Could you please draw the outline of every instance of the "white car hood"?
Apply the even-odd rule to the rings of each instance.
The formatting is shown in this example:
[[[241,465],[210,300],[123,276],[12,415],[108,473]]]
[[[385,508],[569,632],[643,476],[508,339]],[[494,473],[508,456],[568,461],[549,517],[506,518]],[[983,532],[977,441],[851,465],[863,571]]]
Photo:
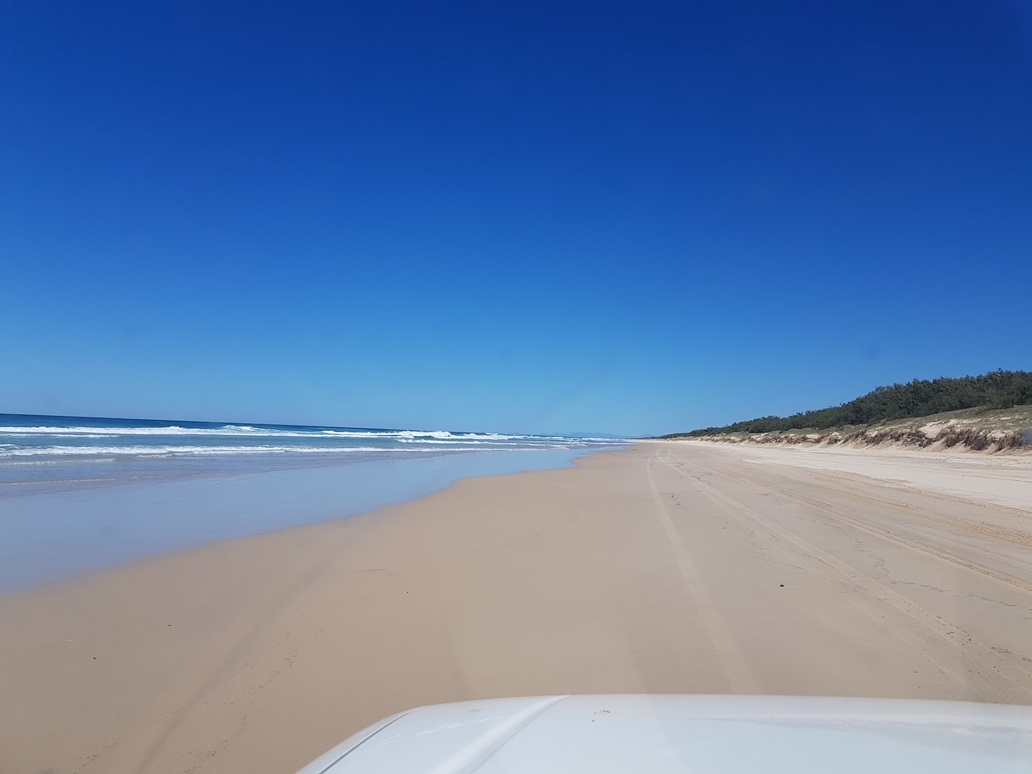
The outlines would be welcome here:
[[[484,700],[422,707],[389,718],[360,732],[301,770],[300,774],[349,774],[397,772],[512,774],[516,772],[577,774],[696,772],[700,774],[770,772],[857,774],[928,771],[936,774],[1032,772],[1032,708],[959,702],[825,698],[666,695],[662,694],[534,697]]]

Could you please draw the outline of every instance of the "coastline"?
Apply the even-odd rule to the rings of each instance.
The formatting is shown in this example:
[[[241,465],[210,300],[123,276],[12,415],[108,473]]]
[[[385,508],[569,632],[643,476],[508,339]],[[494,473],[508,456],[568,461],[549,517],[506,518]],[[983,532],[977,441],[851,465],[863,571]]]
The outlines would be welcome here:
[[[448,487],[461,478],[567,467],[592,449],[557,448],[423,453],[415,455],[368,455],[350,460],[310,459],[311,454],[263,462],[268,468],[251,461],[226,468],[224,460],[207,461],[207,475],[199,475],[195,459],[159,461],[167,478],[142,480],[124,475],[102,481],[70,482],[0,482],[0,594],[23,591],[46,583],[70,579],[164,553],[310,523],[330,521],[413,500]]]
[[[366,514],[205,545],[0,598],[0,764],[9,771],[293,771],[371,721],[421,704],[508,695],[645,692],[809,694],[952,699],[1032,703],[1026,618],[1032,610],[1032,569],[1028,557],[1032,511],[957,499],[920,485],[902,486],[843,470],[814,471],[770,460],[748,461],[734,448],[660,441],[582,457],[570,468],[463,479],[442,492]],[[881,523],[848,524],[867,515],[875,496],[898,532],[886,538]],[[953,519],[938,526],[914,514]],[[807,497],[825,504],[806,511]]]

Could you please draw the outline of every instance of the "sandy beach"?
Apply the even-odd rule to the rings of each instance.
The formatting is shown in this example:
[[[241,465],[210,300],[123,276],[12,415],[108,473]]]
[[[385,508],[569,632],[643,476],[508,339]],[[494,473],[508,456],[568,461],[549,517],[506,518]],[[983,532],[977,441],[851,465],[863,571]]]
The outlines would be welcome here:
[[[951,699],[1032,704],[1032,459],[965,458],[954,461],[869,451],[846,455],[673,442],[646,442],[627,450],[589,455],[572,468],[467,479],[440,493],[373,513],[173,553],[0,599],[0,770],[7,772],[261,772],[289,774],[349,735],[381,717],[422,704],[507,695],[640,692],[797,694]]]

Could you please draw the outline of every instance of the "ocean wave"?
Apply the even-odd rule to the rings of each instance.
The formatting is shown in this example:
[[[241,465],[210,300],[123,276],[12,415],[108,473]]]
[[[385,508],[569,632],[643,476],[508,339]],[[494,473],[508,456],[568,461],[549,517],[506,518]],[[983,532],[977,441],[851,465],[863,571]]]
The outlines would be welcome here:
[[[99,456],[190,456],[286,453],[321,453],[334,454],[344,452],[399,452],[407,450],[400,448],[371,447],[359,446],[322,447],[304,446],[218,446],[154,445],[152,446],[66,446],[20,447],[0,449],[0,457]]]
[[[140,435],[145,436],[184,436],[329,438],[403,439],[426,438],[445,441],[464,440],[513,441],[524,440],[568,440],[561,436],[538,436],[534,435],[472,432],[455,432],[443,430],[386,430],[318,428],[293,430],[257,427],[248,425],[228,425],[210,428],[193,428],[176,425],[154,427],[43,426],[20,427],[16,426],[0,426],[0,435],[37,437],[35,436],[98,438]]]
[[[425,453],[497,450],[512,451],[530,451],[542,449],[563,449],[582,448],[588,445],[573,442],[508,445],[471,440],[452,443],[412,439],[410,444],[423,444],[417,447],[409,444],[391,447],[354,445],[344,446],[259,445],[237,446],[157,445],[89,446],[55,445],[32,447],[0,445],[0,459],[10,464],[20,461],[28,462],[73,457],[85,458],[146,457],[150,458],[293,454],[318,454],[335,455],[350,453]]]
[[[489,440],[496,441],[527,440],[532,439],[549,440],[556,437],[510,434],[470,432],[456,432],[440,430],[427,431],[411,430],[396,431],[399,439],[414,438],[429,438],[437,440]]]
[[[426,438],[400,438],[396,440],[400,443],[411,444],[436,444],[445,447],[450,447],[461,443],[481,445],[489,445],[499,447],[509,447],[513,446],[512,442],[504,440],[498,440],[463,437],[452,439]]]
[[[181,436],[249,436],[272,437],[317,437],[320,431],[292,431],[272,429],[264,429],[243,425],[229,425],[213,428],[190,428],[171,425],[158,427],[116,427],[72,426],[0,427],[0,435],[21,436],[86,437],[112,437],[132,435]]]
[[[399,451],[418,452],[503,451],[531,449],[580,449],[602,444],[620,444],[618,439],[592,437],[576,438],[554,435],[484,432],[465,432],[444,430],[347,428],[322,426],[295,426],[263,427],[246,424],[227,424],[193,427],[184,424],[135,425],[130,421],[121,426],[116,422],[105,425],[84,420],[63,425],[43,420],[39,425],[21,426],[6,424],[0,428],[0,459],[9,465],[19,460],[29,463],[77,458],[83,461],[122,457],[185,458],[196,456],[267,455],[283,454],[316,455]]]
[[[9,436],[25,438],[35,438],[44,436],[48,439],[108,439],[117,438],[119,434],[109,433],[78,433],[72,432],[56,433],[38,433],[0,433],[0,434]]]

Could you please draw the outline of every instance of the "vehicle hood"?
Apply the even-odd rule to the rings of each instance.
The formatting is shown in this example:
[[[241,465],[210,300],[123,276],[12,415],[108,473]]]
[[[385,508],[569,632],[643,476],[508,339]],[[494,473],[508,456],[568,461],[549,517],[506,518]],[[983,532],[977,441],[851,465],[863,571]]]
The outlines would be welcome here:
[[[580,774],[689,772],[739,774],[763,772],[858,774],[927,771],[942,774],[978,772],[1032,772],[1032,707],[932,701],[828,698],[665,695],[583,695],[494,699],[421,707],[386,719],[353,736],[301,770],[300,774],[349,774],[395,772],[510,774],[517,772]]]

